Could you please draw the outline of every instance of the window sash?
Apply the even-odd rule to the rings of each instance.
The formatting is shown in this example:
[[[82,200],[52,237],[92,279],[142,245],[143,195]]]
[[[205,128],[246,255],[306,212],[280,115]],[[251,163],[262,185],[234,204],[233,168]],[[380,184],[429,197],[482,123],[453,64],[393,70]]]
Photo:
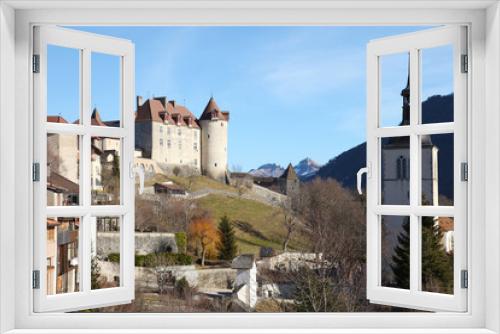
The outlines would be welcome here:
[[[367,164],[369,168],[367,187],[367,295],[371,302],[396,306],[435,311],[458,311],[463,312],[467,310],[467,290],[460,287],[461,270],[467,270],[467,183],[460,181],[460,162],[467,162],[467,139],[466,135],[467,117],[467,76],[460,72],[461,55],[466,53],[466,28],[459,26],[447,26],[413,33],[390,37],[370,42],[367,49]],[[454,123],[419,124],[420,106],[420,50],[449,44],[453,45],[453,60]],[[426,292],[421,290],[421,229],[420,216],[446,216],[454,218],[454,295]],[[454,206],[424,206],[419,204],[421,195],[421,150],[420,135],[444,134],[454,133]],[[380,113],[379,95],[380,87],[380,57],[404,52],[409,53],[410,71],[410,126],[379,127]],[[381,250],[381,215],[410,216],[410,286],[409,290],[381,286],[382,259]],[[409,205],[381,205],[381,171],[379,167],[382,159],[381,138],[404,136],[409,136],[410,181],[409,186],[410,192]]]
[[[134,148],[133,84],[134,51],[133,46],[129,41],[51,26],[37,26],[34,31],[34,52],[40,55],[40,72],[34,75],[34,160],[40,164],[40,181],[34,184],[34,270],[40,270],[40,289],[33,289],[35,312],[60,311],[70,311],[129,302],[134,295],[134,193],[133,174],[129,176]],[[80,124],[63,124],[47,122],[47,45],[54,45],[79,50],[80,56]],[[47,295],[46,256],[46,217],[76,217],[81,220],[78,235],[78,260],[79,292]],[[47,173],[47,133],[79,135],[79,177],[80,201],[78,206],[47,206],[47,191],[46,187]],[[118,56],[121,60],[121,128],[91,126],[91,52],[96,52]],[[90,285],[91,267],[91,218],[98,216],[121,216],[120,241],[120,287],[92,290]],[[96,137],[112,137],[120,140],[120,205],[92,205],[91,184],[91,138]]]

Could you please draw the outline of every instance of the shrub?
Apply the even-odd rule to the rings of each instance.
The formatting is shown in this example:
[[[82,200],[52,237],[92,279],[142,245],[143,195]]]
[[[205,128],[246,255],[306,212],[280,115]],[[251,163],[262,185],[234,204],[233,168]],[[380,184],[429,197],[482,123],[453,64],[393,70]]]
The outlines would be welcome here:
[[[118,263],[120,262],[120,254],[118,253],[111,253],[109,254],[108,255],[108,261]]]
[[[189,283],[185,277],[182,277],[182,278],[176,281],[175,284],[175,291],[181,299],[182,298],[186,298],[191,295],[192,290],[191,285],[190,287]]]
[[[135,267],[154,267],[162,265],[166,266],[171,265],[190,265],[194,262],[191,256],[184,254],[160,253],[157,254],[151,253],[144,255],[135,255]],[[108,256],[108,260],[111,262],[120,262],[120,254],[116,253],[110,253]]]
[[[175,234],[175,239],[177,247],[179,253],[186,253],[187,241],[187,237],[185,232],[178,232],[176,233]]]

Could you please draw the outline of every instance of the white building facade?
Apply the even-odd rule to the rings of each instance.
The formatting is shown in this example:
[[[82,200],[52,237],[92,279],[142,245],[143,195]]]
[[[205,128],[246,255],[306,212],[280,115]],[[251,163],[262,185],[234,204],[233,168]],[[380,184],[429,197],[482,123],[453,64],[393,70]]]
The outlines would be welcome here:
[[[137,110],[135,126],[136,134],[136,150],[142,151],[142,158],[148,158],[154,161],[169,173],[176,172],[176,168],[180,169],[179,173],[196,174],[203,174],[221,181],[225,180],[227,168],[227,126],[229,113],[220,111],[212,97],[208,103],[199,120],[184,106],[180,105],[173,100],[169,101],[164,97],[160,97],[149,99],[143,102],[142,97],[137,97]]]

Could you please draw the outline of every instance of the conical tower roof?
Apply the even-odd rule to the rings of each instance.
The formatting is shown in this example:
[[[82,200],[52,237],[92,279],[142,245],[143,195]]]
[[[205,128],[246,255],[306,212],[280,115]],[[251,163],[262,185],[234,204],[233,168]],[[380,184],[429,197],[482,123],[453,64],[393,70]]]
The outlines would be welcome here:
[[[291,163],[290,162],[288,166],[286,169],[280,177],[281,178],[287,179],[290,180],[296,179],[298,178],[295,170]]]
[[[227,120],[229,114],[221,111],[214,98],[212,97],[211,97],[206,106],[201,116],[200,116],[199,120],[209,120],[216,119]]]
[[[106,126],[106,124],[102,122],[100,115],[97,108],[94,108],[91,117],[91,125],[98,126]]]

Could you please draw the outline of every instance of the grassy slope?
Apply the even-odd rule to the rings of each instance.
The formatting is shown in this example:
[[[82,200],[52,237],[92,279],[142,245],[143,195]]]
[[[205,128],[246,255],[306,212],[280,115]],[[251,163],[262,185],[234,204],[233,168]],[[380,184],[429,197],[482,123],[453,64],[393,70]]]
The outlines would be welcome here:
[[[152,177],[145,180],[145,186],[152,186],[156,183],[164,182],[169,180],[188,189],[188,191],[194,192],[205,189],[209,188],[211,189],[222,190],[236,193],[238,191],[233,187],[229,186],[204,176],[192,176],[191,178],[176,176],[166,176],[161,174],[157,174]]]
[[[218,195],[210,195],[197,200],[198,204],[202,207],[210,210],[217,222],[222,215],[227,215],[232,222],[240,222],[239,226],[246,224],[247,228],[238,227],[235,229],[238,241],[239,253],[251,253],[258,254],[260,247],[271,247],[277,250],[281,250],[283,241],[286,235],[286,231],[282,222],[283,217],[279,208],[275,208],[256,201],[238,198],[229,197]],[[298,249],[303,249],[305,242],[302,233],[299,231],[292,235],[292,239],[289,245],[289,250]]]

